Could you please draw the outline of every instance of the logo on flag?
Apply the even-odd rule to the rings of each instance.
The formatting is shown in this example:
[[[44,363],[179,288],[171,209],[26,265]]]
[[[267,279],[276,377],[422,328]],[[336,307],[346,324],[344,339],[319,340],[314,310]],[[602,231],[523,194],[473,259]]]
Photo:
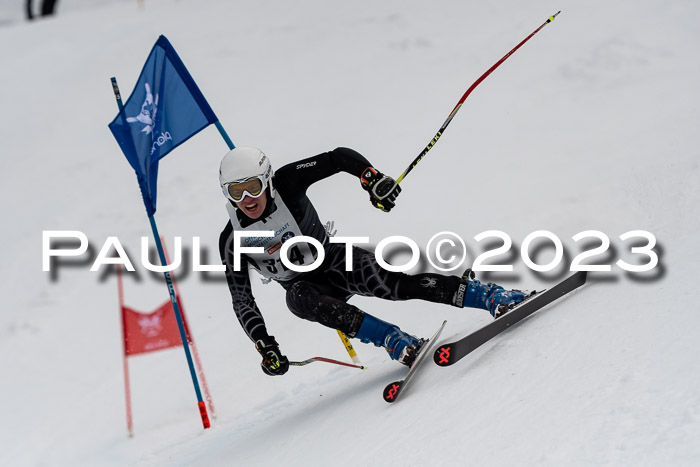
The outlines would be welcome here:
[[[141,333],[150,338],[155,337],[159,335],[163,329],[161,322],[160,316],[156,315],[151,317],[145,316],[137,321],[140,327]]]
[[[158,97],[157,93],[155,97],[155,101],[149,84],[147,81],[145,84],[146,96],[139,113],[136,117],[127,117],[126,121],[130,123],[138,122],[145,125],[140,131],[149,134],[153,132],[153,126],[157,113]]]
[[[177,322],[171,301],[168,300],[155,310],[149,313],[144,313],[122,305],[123,320],[125,336],[125,355],[135,355],[182,345]],[[191,341],[187,324],[184,318],[184,310],[180,309],[188,341]]]

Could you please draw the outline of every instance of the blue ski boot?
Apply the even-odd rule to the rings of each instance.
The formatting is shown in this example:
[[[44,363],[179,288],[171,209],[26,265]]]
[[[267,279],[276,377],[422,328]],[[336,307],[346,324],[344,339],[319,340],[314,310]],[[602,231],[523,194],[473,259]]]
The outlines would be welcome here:
[[[417,351],[424,341],[403,332],[395,325],[386,322],[366,313],[365,313],[361,326],[354,337],[358,338],[364,343],[372,343],[378,347],[384,347],[388,353],[392,360],[396,360],[405,365],[410,366],[414,359]]]
[[[516,304],[521,302],[530,295],[530,292],[517,290],[506,290],[502,287],[493,283],[482,284],[479,280],[471,280],[475,277],[473,272],[468,268],[463,277],[463,283],[458,290],[457,297],[461,294],[463,295],[462,303],[463,307],[474,307],[488,310],[494,318],[497,318],[511,309]]]

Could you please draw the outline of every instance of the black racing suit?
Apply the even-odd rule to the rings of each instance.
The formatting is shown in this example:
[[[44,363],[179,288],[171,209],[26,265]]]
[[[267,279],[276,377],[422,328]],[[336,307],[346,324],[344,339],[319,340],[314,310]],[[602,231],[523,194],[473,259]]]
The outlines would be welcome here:
[[[436,274],[409,275],[385,270],[378,265],[373,253],[354,246],[352,271],[345,271],[345,244],[329,244],[327,233],[306,193],[311,184],[342,171],[359,177],[370,164],[362,155],[348,148],[337,149],[281,167],[271,179],[277,195],[272,201],[268,191],[268,204],[261,218],[264,222],[273,218],[280,210],[275,207],[281,198],[301,230],[301,234],[316,239],[324,246],[325,258],[321,266],[310,272],[301,273],[289,280],[277,280],[285,289],[287,306],[297,316],[343,332],[353,338],[361,326],[364,314],[359,308],[345,302],[354,295],[373,296],[390,300],[419,299],[458,306],[455,297],[462,281],[459,277]],[[248,265],[260,270],[266,266],[242,253],[240,271],[235,271],[233,265],[233,224],[229,221],[220,236],[219,248],[236,315],[246,333],[253,342],[268,337],[263,317],[252,294]],[[237,222],[243,229],[254,222],[236,209]]]

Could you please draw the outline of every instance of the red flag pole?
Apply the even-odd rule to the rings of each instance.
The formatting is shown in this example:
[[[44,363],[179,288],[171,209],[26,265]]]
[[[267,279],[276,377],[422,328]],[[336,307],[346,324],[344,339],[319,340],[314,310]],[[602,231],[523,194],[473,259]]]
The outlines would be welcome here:
[[[211,413],[211,418],[215,420],[217,418],[212,396],[211,396],[197,348],[192,334],[190,333],[189,328],[184,311],[181,298],[175,277],[174,271],[172,271],[171,276],[175,293],[182,319],[187,330],[187,337],[192,349],[192,353],[197,370],[202,383],[202,387],[204,391],[205,397]],[[168,264],[170,264],[170,260],[163,237],[161,240],[165,257]]]
[[[130,389],[130,384],[128,364],[126,350],[126,316],[124,310],[124,304],[123,287],[121,271],[121,265],[117,265],[117,271],[118,291],[122,329],[123,362],[126,408],[126,413],[128,434],[129,438],[133,438],[133,424]]]

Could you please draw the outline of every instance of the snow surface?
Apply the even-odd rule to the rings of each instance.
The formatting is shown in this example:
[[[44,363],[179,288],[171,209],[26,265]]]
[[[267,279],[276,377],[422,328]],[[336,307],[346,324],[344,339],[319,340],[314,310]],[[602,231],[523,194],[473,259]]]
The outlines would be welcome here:
[[[0,185],[3,212],[0,333],[1,398],[0,465],[353,465],[700,465],[700,396],[697,277],[700,181],[698,126],[700,122],[698,1],[479,2],[358,1],[341,3],[317,0],[253,2],[166,0],[82,2],[60,1],[56,17],[29,23],[22,20],[21,2],[2,2],[0,26],[0,149],[3,158]],[[566,244],[565,262],[552,273],[537,275],[515,254],[496,259],[516,264],[514,273],[493,273],[484,277],[512,287],[545,287],[567,274],[566,267],[583,248],[570,237],[591,228],[608,234],[613,247],[596,262],[636,261],[619,234],[643,228],[657,236],[660,265],[649,274],[628,274],[614,266],[612,272],[592,274],[591,283],[556,307],[545,309],[448,370],[428,365],[396,406],[381,401],[381,388],[404,373],[380,348],[356,344],[366,372],[316,363],[270,379],[259,370],[259,358],[234,317],[226,284],[197,273],[179,273],[184,305],[199,348],[218,416],[210,430],[202,430],[182,350],[171,350],[130,359],[136,436],[127,439],[116,279],[105,270],[93,274],[85,257],[51,273],[41,271],[41,240],[44,229],[85,231],[94,256],[108,236],[118,236],[138,264],[141,236],[151,236],[133,173],[106,127],[117,112],[108,78],[117,76],[124,96],[129,95],[153,42],[162,33],[173,43],[236,144],[261,146],[277,166],[342,145],[361,151],[380,169],[397,176],[424,147],[467,87],[507,51],[560,8],[562,13],[478,87],[428,156],[405,181],[398,206],[389,216],[370,207],[356,180],[340,174],[310,188],[322,220],[335,220],[340,235],[369,236],[374,243],[390,235],[410,235],[423,247],[435,232],[458,231],[474,253],[486,250],[472,236],[494,228],[509,233],[517,250],[528,232],[543,229],[556,233]],[[227,147],[211,127],[168,156],[160,168],[158,225],[170,248],[176,235],[190,248],[192,236],[200,236],[212,262],[216,262],[218,235],[227,218],[217,180],[217,166]],[[256,297],[285,354],[298,360],[318,355],[347,360],[335,333],[287,312],[282,288],[253,280]],[[446,338],[460,336],[490,320],[486,312],[415,302],[397,303],[354,298],[355,305],[425,337],[447,318]],[[138,266],[125,282],[127,304],[146,311],[168,298],[163,283]],[[553,254],[545,247],[536,258],[544,264]],[[425,192],[421,179],[439,190]]]

